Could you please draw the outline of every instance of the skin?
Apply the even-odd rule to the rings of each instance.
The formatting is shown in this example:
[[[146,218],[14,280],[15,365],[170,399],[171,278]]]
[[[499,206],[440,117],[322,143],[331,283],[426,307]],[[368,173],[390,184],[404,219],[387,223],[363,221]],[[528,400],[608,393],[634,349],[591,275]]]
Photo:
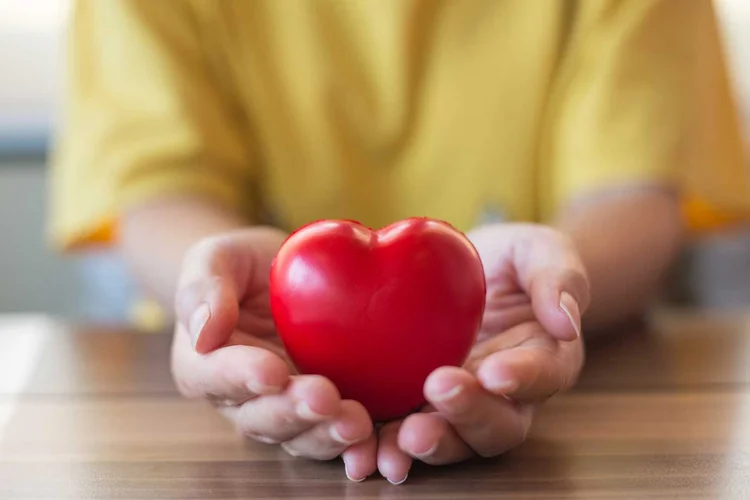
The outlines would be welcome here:
[[[437,465],[458,462],[476,456],[496,456],[524,442],[538,408],[547,398],[574,385],[584,361],[583,341],[576,332],[602,331],[643,311],[680,246],[681,226],[677,201],[667,192],[646,189],[582,200],[563,209],[552,226],[501,224],[481,227],[469,233],[483,260],[488,282],[487,306],[482,331],[467,363],[462,368],[442,367],[431,374],[423,389],[429,403],[423,411],[375,430],[364,408],[358,402],[342,399],[333,384],[321,376],[296,374],[275,335],[268,305],[268,270],[286,234],[270,227],[246,227],[235,215],[209,202],[193,199],[173,199],[131,210],[123,220],[122,249],[126,260],[146,288],[177,314],[170,368],[180,391],[185,397],[208,400],[248,438],[281,445],[291,455],[323,460],[342,456],[348,478],[357,482],[378,471],[392,483],[404,482],[414,459]]]

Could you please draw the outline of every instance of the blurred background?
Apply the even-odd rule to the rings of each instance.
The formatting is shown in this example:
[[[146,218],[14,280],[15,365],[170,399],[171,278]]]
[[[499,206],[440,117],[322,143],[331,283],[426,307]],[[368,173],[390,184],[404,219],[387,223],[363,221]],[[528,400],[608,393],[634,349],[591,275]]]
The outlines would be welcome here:
[[[45,232],[46,210],[47,152],[55,125],[63,64],[61,39],[69,5],[68,0],[0,0],[0,313],[30,313],[43,312],[76,321],[119,322],[128,320],[127,306],[132,289],[116,255],[104,252],[72,257],[63,257],[52,253],[47,245]],[[750,305],[750,231],[737,230],[692,242],[686,250],[683,261],[670,286],[669,299],[680,304],[716,308],[742,308]],[[750,144],[750,29],[750,0],[716,0],[740,101],[747,139]]]
[[[63,48],[61,43],[70,2],[66,0],[0,0],[0,312],[27,313],[43,312],[73,320],[105,322],[119,322],[127,320],[130,288],[116,255],[96,253],[73,257],[63,257],[52,253],[46,240],[47,182],[47,153],[55,126],[63,65]]]

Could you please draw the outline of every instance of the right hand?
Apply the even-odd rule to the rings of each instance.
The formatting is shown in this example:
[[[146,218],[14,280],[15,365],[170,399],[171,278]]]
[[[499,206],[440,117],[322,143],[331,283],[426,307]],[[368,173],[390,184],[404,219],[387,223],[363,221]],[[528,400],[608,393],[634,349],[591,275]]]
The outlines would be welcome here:
[[[297,375],[274,329],[269,298],[269,277],[271,264],[286,235],[275,229],[258,227],[240,230],[203,240],[189,250],[184,260],[176,297],[177,321],[172,349],[171,368],[177,386],[182,396],[207,400],[229,419],[244,436],[266,443],[278,443],[291,455],[323,460],[343,456],[347,476],[353,480],[362,480],[376,471],[376,441],[370,416],[361,404],[351,400],[343,400],[333,383],[320,375]]]

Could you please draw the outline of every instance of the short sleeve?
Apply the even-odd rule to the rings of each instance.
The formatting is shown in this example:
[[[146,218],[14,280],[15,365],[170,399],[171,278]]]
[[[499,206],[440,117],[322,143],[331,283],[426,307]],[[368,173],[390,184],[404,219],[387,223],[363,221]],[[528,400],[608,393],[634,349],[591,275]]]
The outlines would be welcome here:
[[[62,112],[52,156],[51,179],[50,227],[53,244],[63,250],[95,244],[110,244],[116,239],[118,219],[126,208],[166,196],[185,195],[207,197],[234,210],[245,212],[249,205],[247,195],[252,173],[246,121],[233,95],[217,70],[219,65],[205,40],[209,36],[191,3],[183,0],[164,1],[142,0],[78,0],[73,6],[68,35],[67,68]]]
[[[747,214],[750,192],[738,117],[723,52],[717,23],[710,0],[582,0],[573,19],[551,94],[541,157],[543,184],[548,194],[546,212],[549,216],[563,204],[581,195],[632,186],[663,186],[679,191],[686,206],[699,206],[726,214]]]

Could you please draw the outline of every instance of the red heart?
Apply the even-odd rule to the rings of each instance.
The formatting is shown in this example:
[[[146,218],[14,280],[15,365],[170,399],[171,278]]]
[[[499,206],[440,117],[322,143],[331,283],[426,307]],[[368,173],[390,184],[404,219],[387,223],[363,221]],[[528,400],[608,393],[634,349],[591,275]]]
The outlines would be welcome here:
[[[337,387],[343,398],[361,401],[376,422],[404,416],[424,404],[423,385],[428,375],[436,368],[447,365],[459,366],[465,361],[479,329],[484,309],[486,285],[482,265],[476,250],[465,236],[445,222],[422,218],[409,218],[374,232],[356,222],[340,220],[321,221],[303,227],[292,234],[279,251],[271,270],[270,289],[272,313],[280,336],[291,359],[301,373],[326,375]]]

